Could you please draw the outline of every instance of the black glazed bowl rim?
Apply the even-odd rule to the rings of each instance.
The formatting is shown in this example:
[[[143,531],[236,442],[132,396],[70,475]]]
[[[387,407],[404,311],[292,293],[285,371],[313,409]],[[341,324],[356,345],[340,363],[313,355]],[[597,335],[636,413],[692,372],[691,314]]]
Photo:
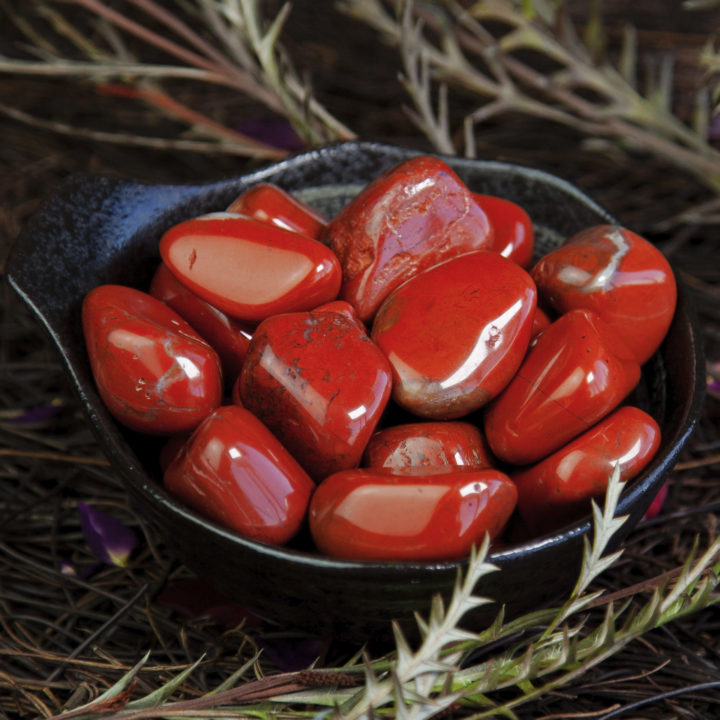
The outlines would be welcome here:
[[[13,247],[7,266],[9,283],[44,326],[59,351],[99,443],[130,491],[162,526],[168,512],[184,526],[210,535],[213,543],[281,564],[277,567],[314,568],[379,583],[399,575],[416,578],[435,573],[442,588],[451,587],[457,572],[468,560],[444,562],[387,562],[343,560],[285,547],[276,547],[244,538],[209,521],[177,502],[146,472],[131,444],[134,438],[113,420],[98,397],[90,375],[79,323],[80,300],[91,284],[117,281],[117,266],[122,263],[126,272],[157,255],[156,248],[148,249],[147,239],[180,220],[223,207],[241,191],[261,181],[274,182],[299,195],[310,204],[329,187],[358,188],[386,168],[420,152],[376,143],[351,142],[332,145],[303,153],[247,175],[200,185],[147,185],[97,176],[71,178],[38,212]],[[676,415],[672,437],[663,439],[664,449],[625,491],[619,503],[619,513],[631,516],[623,529],[625,533],[637,523],[680,454],[697,422],[704,394],[704,367],[696,320],[681,282],[675,321],[687,346],[682,354],[685,387],[674,401]],[[601,222],[613,222],[612,217],[573,185],[544,171],[498,162],[454,158],[440,155],[461,177],[468,172],[513,180],[520,193],[542,191],[577,205]],[[501,569],[510,567],[517,558],[532,561],[532,555],[567,546],[577,555],[581,539],[592,527],[589,519],[543,537],[492,552],[488,559]],[[319,173],[326,179],[315,187],[310,180]],[[49,270],[42,263],[50,251],[53,265]],[[142,286],[143,282],[136,278],[131,284]]]

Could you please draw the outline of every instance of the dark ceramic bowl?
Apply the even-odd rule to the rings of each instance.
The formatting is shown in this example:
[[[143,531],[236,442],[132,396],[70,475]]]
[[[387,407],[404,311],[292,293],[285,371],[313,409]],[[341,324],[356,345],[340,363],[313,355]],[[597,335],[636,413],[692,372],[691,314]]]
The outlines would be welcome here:
[[[261,181],[275,182],[331,217],[381,171],[417,153],[377,144],[347,143],[308,152],[249,175],[201,186],[150,186],[100,177],[73,179],[45,205],[15,244],[8,270],[9,281],[47,329],[58,348],[100,444],[139,507],[156,523],[187,565],[263,617],[283,627],[303,629],[356,639],[386,634],[393,617],[410,624],[414,611],[427,612],[433,593],[450,594],[460,562],[407,563],[342,561],[321,556],[300,541],[293,547],[279,548],[245,539],[202,518],[164,493],[157,462],[158,441],[129,432],[114,421],[100,401],[91,375],[81,330],[80,307],[85,293],[101,283],[118,283],[146,289],[158,261],[157,243],[164,230],[182,220],[227,206],[240,192]],[[677,459],[696,422],[702,401],[703,371],[699,337],[682,285],[675,318],[663,347],[646,366],[634,400],[654,416],[662,428],[663,442],[650,467],[627,488],[619,509],[629,516],[625,533],[638,522]],[[506,197],[525,207],[535,222],[539,255],[586,226],[612,220],[606,212],[571,185],[546,173],[500,163],[445,158],[473,191]],[[490,558],[501,570],[483,579],[477,591],[505,604],[510,614],[539,607],[570,589],[578,572],[584,536],[591,529],[589,520],[519,546],[494,552]],[[488,621],[497,610],[497,604],[469,619],[470,626]]]

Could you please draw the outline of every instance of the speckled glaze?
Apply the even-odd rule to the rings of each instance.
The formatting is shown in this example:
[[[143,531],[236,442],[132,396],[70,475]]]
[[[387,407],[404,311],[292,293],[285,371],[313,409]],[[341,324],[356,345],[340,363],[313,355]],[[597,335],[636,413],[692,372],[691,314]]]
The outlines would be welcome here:
[[[433,594],[449,596],[463,562],[358,562],[321,557],[310,550],[301,533],[291,546],[280,548],[245,539],[207,520],[168,495],[162,487],[158,459],[161,442],[128,432],[113,420],[98,395],[91,377],[80,325],[80,299],[95,286],[109,281],[146,288],[158,263],[157,241],[173,223],[226,207],[243,191],[260,182],[274,182],[332,218],[362,187],[386,169],[418,153],[409,150],[371,143],[346,143],[310,151],[248,175],[199,186],[150,186],[104,177],[71,179],[44,205],[16,242],[6,270],[11,285],[43,324],[59,350],[98,441],[140,508],[160,529],[187,566],[213,579],[227,594],[283,628],[301,628],[363,642],[391,637],[389,621],[396,617],[408,632],[414,627],[413,612],[427,613]],[[697,325],[686,293],[680,284],[676,313],[664,344],[645,366],[633,402],[649,412],[659,422],[664,439],[652,461],[621,497],[619,512],[629,514],[625,532],[638,522],[673,466],[692,432],[701,408],[704,385],[704,365]],[[503,163],[444,158],[473,191],[505,197],[527,209],[535,225],[535,258],[589,225],[613,221],[611,217],[573,186],[547,173]],[[484,577],[477,593],[505,602],[508,616],[555,600],[572,586],[582,551],[582,537],[591,530],[587,519],[541,540],[493,552],[490,560],[502,570]],[[496,616],[498,605],[492,604],[467,615],[468,626],[482,627]]]

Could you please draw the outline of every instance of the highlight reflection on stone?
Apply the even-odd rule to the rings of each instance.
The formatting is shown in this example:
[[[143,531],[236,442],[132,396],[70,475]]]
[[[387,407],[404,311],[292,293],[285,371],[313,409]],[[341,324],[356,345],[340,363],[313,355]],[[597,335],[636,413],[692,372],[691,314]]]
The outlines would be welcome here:
[[[315,491],[309,509],[310,528],[317,546],[324,554],[351,559],[374,560],[449,560],[467,556],[473,545],[480,546],[487,532],[492,539],[502,531],[516,504],[517,491],[511,480],[501,472],[493,469],[455,471],[425,476],[409,475],[386,469],[373,468],[342,471],[330,476]]]
[[[535,285],[529,275],[515,263],[494,252],[478,251],[441,263],[407,281],[388,297],[376,315],[372,330],[372,337],[388,358],[393,370],[393,397],[397,403],[421,418],[451,419],[463,416],[484,405],[497,395],[511,379],[519,366],[528,347],[536,305]]]
[[[494,454],[507,462],[521,465],[538,461],[586,430],[611,411],[627,396],[640,379],[640,368],[632,353],[615,332],[594,313],[586,310],[573,310],[560,317],[543,332],[530,350],[513,380],[485,412],[484,425],[486,438]]]
[[[191,430],[220,404],[222,393],[222,378],[219,358],[213,350],[180,315],[159,300],[136,289],[115,285],[103,285],[94,289],[85,297],[82,308],[83,329],[91,367],[100,395],[114,417],[133,430],[154,434],[173,434]]]
[[[164,234],[159,245],[163,261],[183,284],[206,301],[236,319],[249,322],[258,322],[276,313],[306,310],[335,299],[340,288],[341,272],[338,260],[332,252],[320,242],[304,235],[234,213],[223,212],[198,217],[175,225]]]
[[[647,240],[627,229],[610,225],[599,225],[587,229],[573,236],[561,246],[540,259],[531,272],[537,285],[540,298],[560,313],[580,308],[594,311],[622,338],[642,365],[656,352],[667,332],[674,314],[677,293],[673,271],[662,253]]]
[[[204,516],[247,537],[273,544],[283,544],[295,535],[303,521],[314,484],[301,467],[265,426],[247,410],[236,406],[223,406],[210,415],[198,428],[172,461],[164,474],[164,485],[170,493]]]

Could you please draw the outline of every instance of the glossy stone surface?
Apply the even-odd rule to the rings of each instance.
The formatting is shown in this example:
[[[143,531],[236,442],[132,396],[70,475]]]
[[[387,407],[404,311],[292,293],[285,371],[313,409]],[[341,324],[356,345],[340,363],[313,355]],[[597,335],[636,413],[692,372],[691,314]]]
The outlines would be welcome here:
[[[551,323],[549,316],[538,305],[533,320],[531,334],[531,344],[533,344],[539,336]]]
[[[535,462],[546,456],[592,426],[617,406],[636,385],[640,377],[640,368],[631,351],[595,313],[585,310],[573,310],[560,317],[540,335],[512,381],[496,400],[486,409],[484,425],[486,438],[494,454],[507,462],[521,465]]]
[[[135,289],[117,285],[100,285],[84,297],[82,308],[82,322],[88,356],[98,391],[108,409],[121,423],[134,430],[151,434],[172,434],[192,429],[221,403],[222,391],[222,373],[217,353],[176,312],[152,296]]]
[[[474,199],[486,214],[493,229],[494,236],[491,249],[501,254],[524,268],[529,268],[532,261],[534,246],[534,230],[530,216],[520,205],[504,198],[478,193],[473,193]]]
[[[279,227],[299,233],[318,240],[326,227],[327,221],[323,215],[276,185],[269,183],[259,183],[243,193],[238,197],[227,207],[227,211],[239,213],[263,222],[270,223]]]
[[[150,294],[165,303],[185,319],[213,348],[220,358],[226,383],[232,384],[239,373],[252,336],[253,327],[247,323],[241,323],[207,302],[184,286],[162,261],[158,266],[149,289]]]
[[[563,245],[542,257],[531,271],[537,285],[540,298],[561,313],[578,308],[590,309],[598,313],[628,345],[642,366],[655,352],[665,336],[672,320],[676,303],[676,285],[672,269],[662,253],[648,241],[631,231],[616,225],[599,225],[587,229],[573,236]]]
[[[314,484],[306,473],[267,428],[247,410],[236,406],[223,406],[210,415],[198,428],[176,456],[164,473],[164,487],[174,496],[202,515],[249,538],[272,544],[284,544],[294,536],[303,522]]]
[[[518,489],[518,511],[533,535],[537,536],[576,521],[590,512],[590,499],[602,502],[609,478],[617,465],[623,480],[629,480],[642,471],[651,460],[659,446],[661,438],[658,423],[649,415],[636,407],[626,406],[613,412],[595,426],[537,464],[518,473],[510,473]]]
[[[166,265],[187,288],[232,317],[249,322],[258,322],[273,314],[306,310],[335,299],[340,288],[341,274],[339,262],[333,253],[321,243],[306,236],[263,222],[231,213],[214,213],[180,223],[167,230],[160,242],[160,253]]]
[[[391,388],[391,373],[387,360],[371,340],[349,305],[343,302],[334,302],[306,313],[294,313],[273,316],[259,325],[254,335],[239,382],[239,392],[242,404],[264,422],[314,479],[321,480],[332,473],[358,465],[366,445],[389,399]]]
[[[367,185],[326,227],[326,240],[342,264],[343,280],[340,298],[352,304],[363,322],[369,322],[384,299],[405,280],[442,261],[470,251],[488,248],[492,243],[492,229],[487,217],[465,185],[445,162],[431,156],[418,156],[405,161]]]
[[[472,423],[453,421],[432,421],[420,423],[410,423],[388,427],[376,432],[371,438],[364,453],[362,466],[372,468],[385,468],[412,473],[441,473],[462,469],[480,469],[492,467],[490,451],[480,430]]]
[[[494,252],[478,251],[442,263],[409,280],[388,297],[377,313],[372,329],[372,337],[388,358],[393,370],[393,398],[400,405],[421,418],[452,419],[465,415],[487,403],[501,391],[514,375],[528,347],[536,303],[535,285],[529,275],[515,263]]]
[[[471,470],[424,476],[403,475],[380,469],[355,469],[334,474],[319,485],[312,498],[309,511],[310,528],[317,547],[325,554],[348,559],[377,560],[450,560],[468,556],[473,545],[480,546],[487,532],[492,539],[502,531],[516,504],[517,490],[507,476],[495,469]]]

